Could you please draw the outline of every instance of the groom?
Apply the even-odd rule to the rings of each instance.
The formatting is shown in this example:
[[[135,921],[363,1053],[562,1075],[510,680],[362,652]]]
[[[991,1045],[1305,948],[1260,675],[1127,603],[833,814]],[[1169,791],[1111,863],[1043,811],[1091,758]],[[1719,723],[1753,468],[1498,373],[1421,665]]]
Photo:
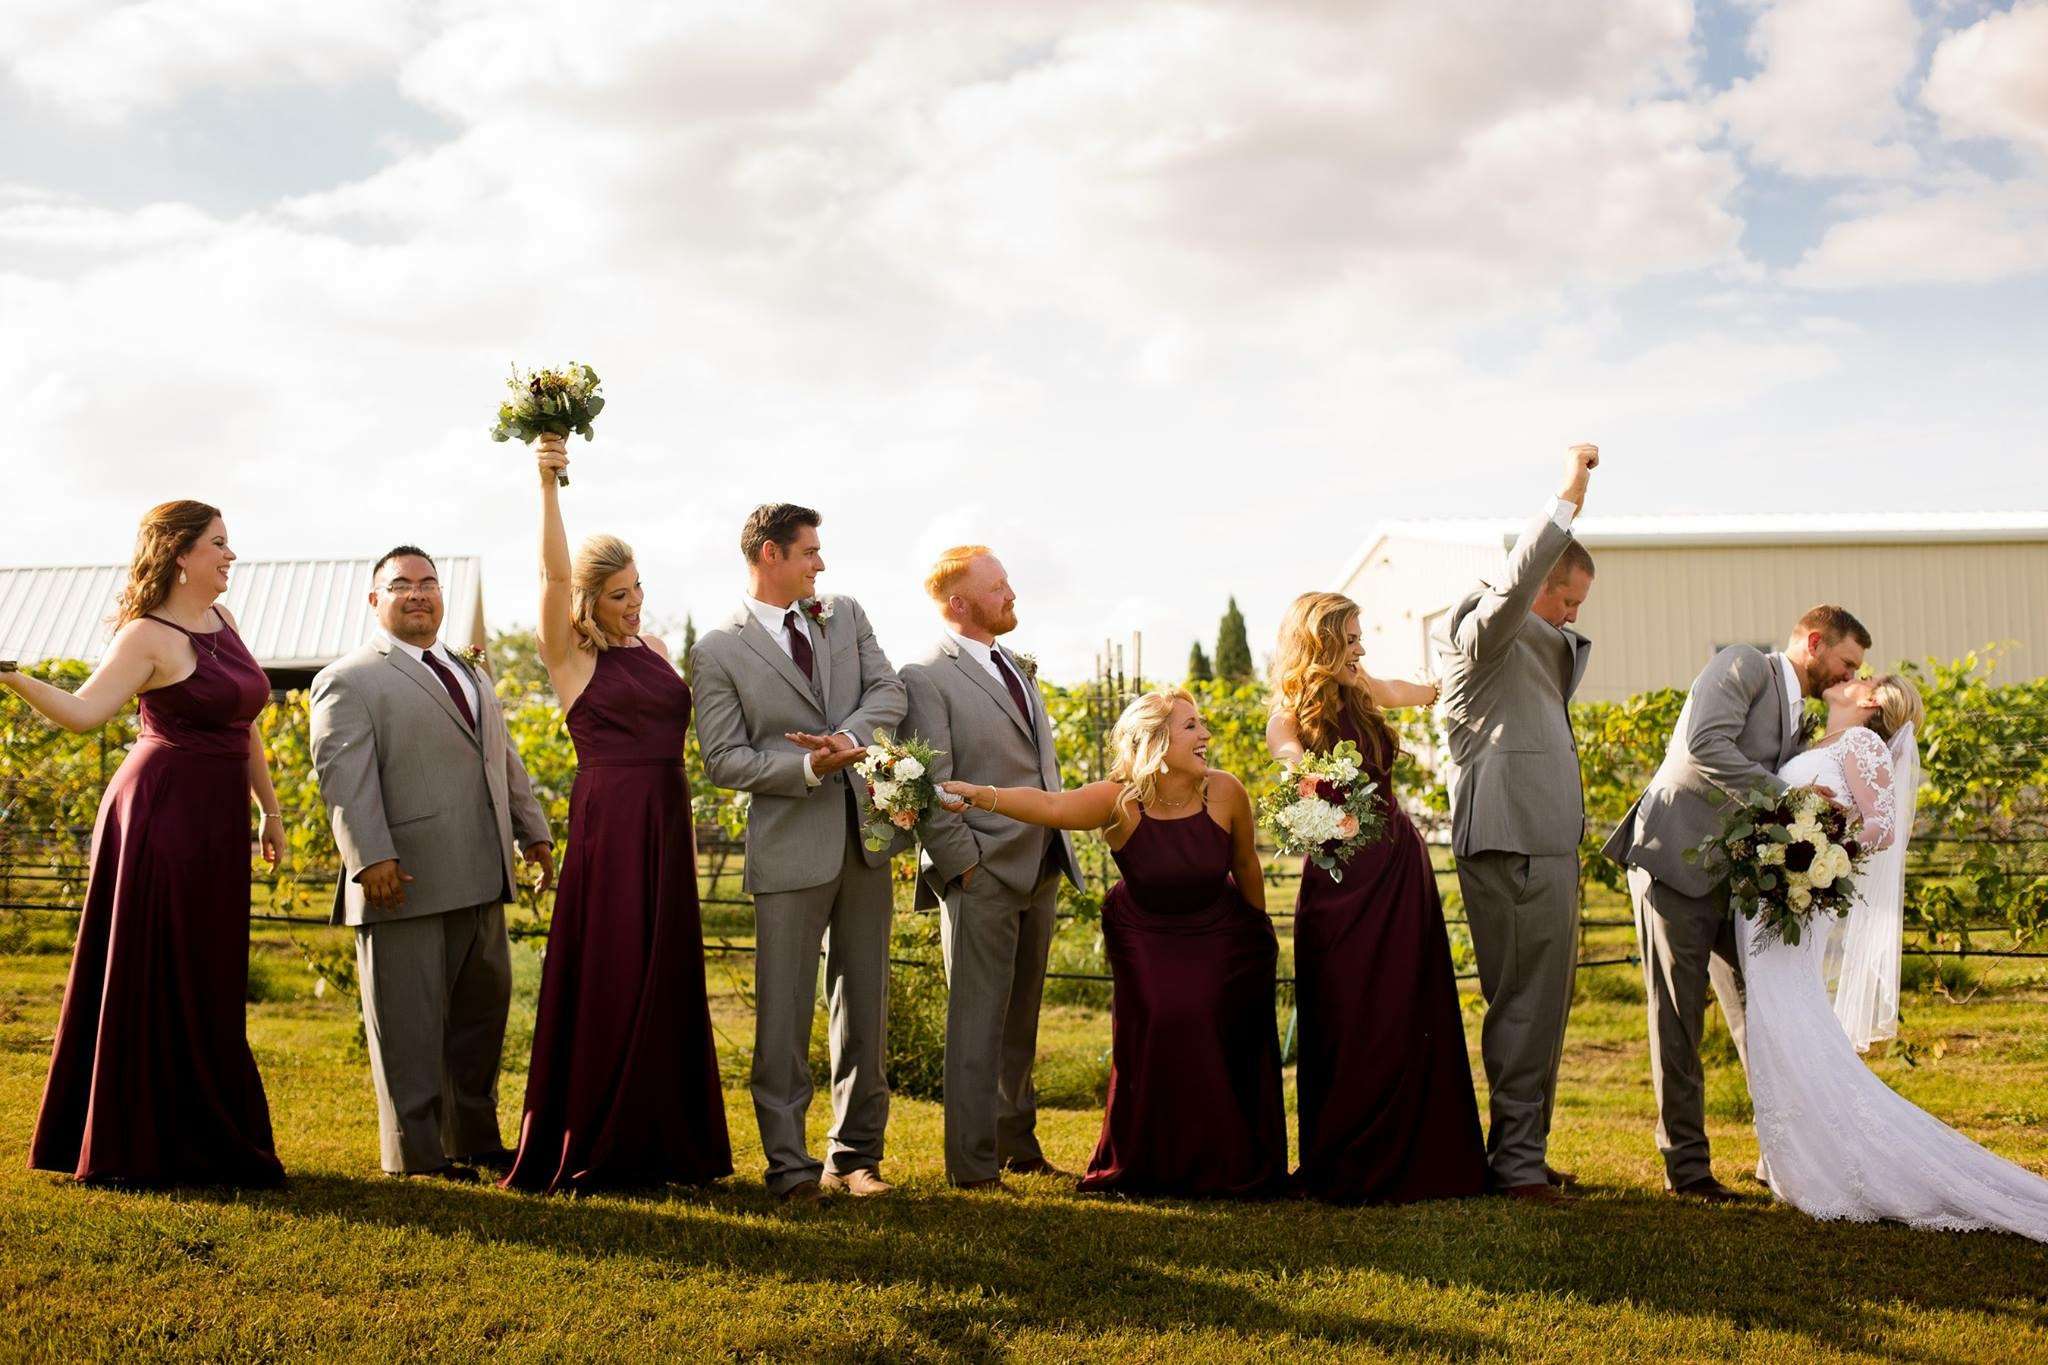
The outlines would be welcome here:
[[[889,1101],[884,1067],[892,896],[887,852],[868,852],[860,836],[866,785],[848,776],[876,729],[895,730],[906,714],[905,690],[852,597],[817,598],[815,580],[823,569],[817,511],[787,503],[758,506],[745,523],[740,540],[750,584],[737,613],[700,639],[691,660],[696,723],[706,773],[717,786],[751,793],[742,888],[753,897],[756,928],[756,1028],[751,1088],[767,1164],[766,1183],[786,1204],[817,1204],[828,1190],[862,1197],[889,1192],[879,1173]],[[806,1146],[805,1119],[812,1093],[808,1056],[822,944],[825,954],[834,1117],[827,1163],[816,1160]]]
[[[1739,1197],[1713,1176],[1704,1122],[1703,1073],[1699,1052],[1709,981],[1746,1067],[1742,975],[1723,873],[1684,855],[1718,832],[1725,818],[1709,795],[1784,786],[1775,773],[1804,747],[1801,725],[1802,700],[1857,675],[1872,639],[1864,626],[1840,606],[1821,605],[1803,614],[1782,653],[1732,645],[1717,653],[1692,685],[1660,769],[1602,851],[1627,869],[1647,992],[1652,1078],[1659,1110],[1657,1134],[1670,1192],[1720,1202]]]

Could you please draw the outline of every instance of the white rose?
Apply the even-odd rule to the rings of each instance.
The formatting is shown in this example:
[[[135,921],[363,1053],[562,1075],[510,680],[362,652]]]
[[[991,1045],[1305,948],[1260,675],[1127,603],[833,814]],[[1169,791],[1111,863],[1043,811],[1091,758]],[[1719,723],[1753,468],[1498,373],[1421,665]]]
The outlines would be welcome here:
[[[881,779],[873,781],[872,802],[878,806],[887,807],[897,798],[899,791],[898,785],[886,779]]]
[[[1802,887],[1793,887],[1790,893],[1791,904],[1795,909],[1805,910],[1810,907],[1812,899],[1812,892]]]
[[[905,756],[895,765],[894,776],[898,781],[913,781],[924,775],[925,770],[918,760],[910,756]]]
[[[1824,889],[1831,886],[1837,876],[1832,861],[1824,854],[1816,857],[1807,875],[1807,879],[1814,887]]]

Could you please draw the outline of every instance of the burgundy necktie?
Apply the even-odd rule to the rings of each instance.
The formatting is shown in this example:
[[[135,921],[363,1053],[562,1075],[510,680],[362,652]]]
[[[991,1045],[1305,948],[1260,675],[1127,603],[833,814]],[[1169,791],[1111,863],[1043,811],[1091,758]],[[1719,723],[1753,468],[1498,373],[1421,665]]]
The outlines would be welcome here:
[[[797,611],[791,608],[786,614],[784,624],[790,641],[792,658],[807,679],[813,679],[813,649],[806,630],[802,624]]]
[[[476,727],[475,715],[458,681],[450,670],[429,651],[422,653],[422,659],[439,680],[450,696],[466,724],[474,731]]]
[[[992,648],[991,655],[1018,710],[1028,727],[1035,731],[1035,717],[1024,688],[1005,658],[1000,648]]]

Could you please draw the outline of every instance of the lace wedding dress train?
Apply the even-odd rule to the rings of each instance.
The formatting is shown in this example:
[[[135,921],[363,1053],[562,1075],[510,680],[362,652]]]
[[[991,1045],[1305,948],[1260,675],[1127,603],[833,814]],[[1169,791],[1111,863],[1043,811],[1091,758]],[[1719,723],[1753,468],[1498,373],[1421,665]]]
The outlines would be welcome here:
[[[1816,1219],[1885,1220],[1946,1230],[1997,1229],[2048,1242],[2048,1180],[2006,1161],[1909,1103],[1868,1069],[1831,1004],[1823,967],[1831,932],[1808,932],[1796,946],[1776,941],[1757,947],[1758,924],[1738,914],[1735,925],[1747,987],[1748,1073],[1759,1143],[1773,1193]],[[1862,808],[1866,842],[1891,843],[1895,818],[1891,752],[1872,730],[1859,729],[1795,757],[1779,775],[1791,785],[1823,785]],[[1851,919],[1867,909],[1862,886]],[[1910,817],[1896,833],[1902,841],[1910,832]]]

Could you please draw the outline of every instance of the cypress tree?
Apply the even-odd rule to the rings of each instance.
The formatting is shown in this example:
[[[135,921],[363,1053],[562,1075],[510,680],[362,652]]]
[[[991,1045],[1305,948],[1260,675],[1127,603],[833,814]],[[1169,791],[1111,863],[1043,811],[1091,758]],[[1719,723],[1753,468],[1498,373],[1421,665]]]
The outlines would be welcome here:
[[[1187,667],[1187,679],[1190,683],[1213,681],[1214,675],[1210,660],[1198,641],[1192,644]]]
[[[1235,683],[1251,681],[1254,667],[1244,620],[1233,595],[1229,598],[1227,610],[1220,623],[1218,640],[1213,661],[1213,673],[1218,680]]]

